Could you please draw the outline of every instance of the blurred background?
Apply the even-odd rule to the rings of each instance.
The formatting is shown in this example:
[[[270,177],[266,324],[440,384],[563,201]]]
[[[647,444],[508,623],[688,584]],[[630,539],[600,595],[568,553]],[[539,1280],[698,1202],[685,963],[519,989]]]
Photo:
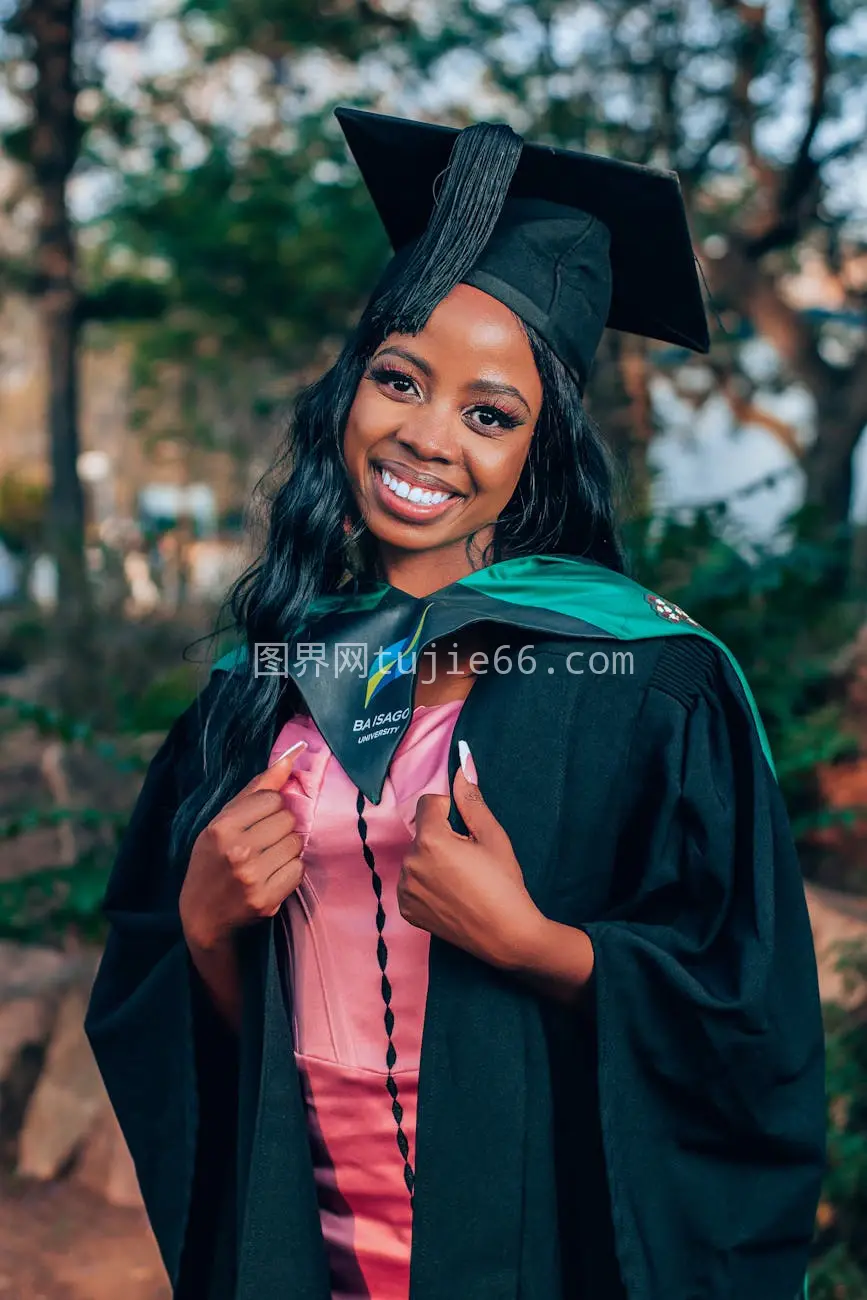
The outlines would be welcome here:
[[[149,759],[174,718],[195,696],[224,640],[211,635],[225,588],[256,552],[272,460],[295,392],[329,364],[389,252],[330,111],[337,102],[462,125],[484,118],[506,120],[527,137],[678,171],[711,304],[713,353],[706,359],[624,335],[605,336],[587,401],[624,471],[623,510],[636,576],[683,606],[738,654],[764,715],[801,852],[821,973],[828,1039],[830,1158],[811,1267],[813,1300],[867,1300],[867,438],[867,9],[855,1],[577,0],[0,0],[0,740],[0,1296],[49,1300],[166,1300],[168,1292],[127,1159],[80,1027],[103,932],[98,908],[112,856]]]

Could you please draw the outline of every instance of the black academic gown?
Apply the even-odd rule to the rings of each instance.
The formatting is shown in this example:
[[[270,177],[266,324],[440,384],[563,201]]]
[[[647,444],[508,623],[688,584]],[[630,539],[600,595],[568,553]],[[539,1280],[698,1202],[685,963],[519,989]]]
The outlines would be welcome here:
[[[410,1300],[796,1300],[807,1264],[824,1161],[825,1115],[823,1036],[814,954],[802,882],[781,798],[734,670],[714,645],[690,635],[632,642],[633,673],[569,673],[565,658],[579,643],[536,638],[536,671],[478,678],[455,724],[449,759],[450,778],[458,768],[457,741],[469,742],[487,803],[508,833],[532,897],[547,916],[590,933],[596,970],[578,1005],[567,1007],[433,937],[420,1073]],[[167,869],[165,848],[172,813],[201,770],[196,748],[212,684],[174,726],[151,766],[111,879],[106,902],[112,927],[87,1018],[87,1031],[136,1165],[148,1213],[179,1300],[329,1300],[330,1291],[291,1032],[280,975],[280,930],[269,921],[240,936],[246,1002],[240,1044],[213,1013],[186,952],[176,910],[181,878]],[[582,640],[583,663],[612,644]],[[265,752],[250,755],[248,778],[267,764]]]

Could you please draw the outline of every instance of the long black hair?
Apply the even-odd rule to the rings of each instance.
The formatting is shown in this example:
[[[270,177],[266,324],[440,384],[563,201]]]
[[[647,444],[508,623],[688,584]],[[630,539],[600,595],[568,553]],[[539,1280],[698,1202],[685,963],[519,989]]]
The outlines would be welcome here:
[[[232,628],[248,649],[250,664],[255,644],[290,644],[303,627],[311,601],[352,581],[357,587],[382,578],[375,542],[359,514],[343,458],[343,434],[356,390],[370,357],[390,331],[387,321],[372,331],[363,317],[334,364],[299,396],[279,459],[266,478],[283,478],[268,506],[267,537],[260,558],[235,582],[221,609],[218,626]],[[494,526],[492,540],[483,557],[485,564],[512,557],[542,554],[584,557],[621,573],[626,567],[615,516],[612,458],[584,407],[577,384],[561,361],[531,327],[520,321],[529,341],[543,388],[542,406],[516,492]],[[185,862],[197,835],[244,783],[244,760],[251,748],[261,752],[272,729],[284,681],[277,676],[255,675],[244,667],[222,675],[212,714],[203,730],[204,780],[180,807],[173,826],[172,853]],[[467,554],[470,561],[473,537],[467,538]]]
[[[264,762],[288,685],[278,676],[256,676],[250,669],[256,644],[291,644],[303,628],[311,601],[352,581],[357,588],[383,578],[375,542],[358,511],[343,455],[344,431],[359,382],[376,348],[392,332],[417,333],[439,299],[454,286],[447,279],[420,303],[418,274],[405,264],[382,293],[376,291],[335,364],[300,396],[276,470],[283,478],[271,502],[267,538],[261,558],[235,583],[222,610],[247,646],[248,664],[220,678],[202,734],[204,777],[180,806],[173,823],[170,850],[176,867],[182,870],[198,834]],[[494,526],[481,563],[541,554],[583,557],[621,572],[625,565],[616,527],[611,462],[598,431],[585,411],[577,382],[538,333],[517,317],[528,339],[543,388],[542,406],[516,490]],[[368,838],[364,796],[359,789],[356,805],[358,833],[376,899],[377,956],[384,1007],[386,1081],[410,1203],[414,1207],[415,1176],[393,1069],[396,1064],[382,882]],[[417,305],[409,322],[401,311],[401,283],[410,274]],[[468,564],[473,567],[473,536],[466,539]]]
[[[281,703],[284,679],[250,672],[256,644],[291,644],[303,629],[308,607],[318,596],[336,591],[350,577],[357,585],[380,577],[376,545],[358,512],[343,456],[344,430],[359,383],[375,350],[392,333],[418,334],[437,305],[467,273],[494,230],[522,150],[522,139],[505,124],[480,123],[458,133],[432,217],[423,233],[391,261],[336,362],[299,397],[276,471],[284,477],[270,504],[267,537],[261,557],[234,585],[220,614],[247,644],[248,665],[223,675],[202,734],[204,777],[181,805],[174,820],[170,851],[180,864],[186,861],[198,834],[250,777],[250,755],[263,755]],[[517,489],[495,526],[484,564],[521,555],[558,554],[585,557],[619,571],[625,566],[616,530],[611,466],[599,433],[586,414],[577,382],[538,334],[523,322],[543,387],[543,405]],[[468,558],[474,541],[467,538]]]
[[[250,671],[257,643],[290,645],[303,630],[311,602],[351,581],[357,587],[383,578],[375,542],[357,508],[343,454],[344,432],[358,385],[375,351],[389,334],[418,334],[436,306],[464,276],[492,233],[521,152],[521,138],[502,124],[480,124],[458,134],[434,214],[422,235],[393,259],[333,367],[301,394],[276,471],[282,479],[270,505],[267,537],[261,557],[234,585],[221,612],[247,645],[248,660],[230,674],[219,674],[201,739],[204,775],[181,805],[173,822],[170,852],[181,870],[199,833],[264,762],[279,720],[302,703],[294,685],[277,676],[258,676]],[[480,562],[543,554],[583,557],[621,572],[625,566],[615,522],[611,463],[597,429],[587,416],[576,380],[536,331],[518,318],[529,342],[543,389],[542,406],[516,490],[493,528]],[[414,1207],[414,1171],[393,1069],[396,1064],[382,882],[368,838],[364,794],[357,791],[357,829],[376,900],[377,955],[384,1008],[386,1078],[410,1202]],[[469,567],[474,567],[474,536],[465,539]]]

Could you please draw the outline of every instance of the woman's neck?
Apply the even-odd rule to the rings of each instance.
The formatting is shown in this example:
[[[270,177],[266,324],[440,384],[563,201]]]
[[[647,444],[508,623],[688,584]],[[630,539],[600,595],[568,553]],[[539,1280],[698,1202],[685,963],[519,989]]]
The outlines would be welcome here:
[[[386,547],[380,547],[379,568],[384,581],[390,585],[414,597],[421,598],[452,584],[485,566],[482,546],[477,543],[471,551],[472,564],[467,557],[465,543],[462,539],[458,548],[417,552],[393,551]]]
[[[481,623],[465,627],[424,650],[420,656],[414,687],[413,704],[435,705],[455,699],[466,699],[477,674],[489,671],[496,644],[504,638],[503,628],[497,625]]]

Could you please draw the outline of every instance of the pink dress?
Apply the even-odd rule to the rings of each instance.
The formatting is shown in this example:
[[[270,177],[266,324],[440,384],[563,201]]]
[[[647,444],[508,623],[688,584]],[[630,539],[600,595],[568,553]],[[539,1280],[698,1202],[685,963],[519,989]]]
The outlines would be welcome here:
[[[310,717],[296,717],[283,727],[272,750],[271,762],[299,738],[307,741],[282,792],[304,838],[305,877],[283,908],[290,958],[294,1045],[306,1104],[322,1229],[330,1262],[333,1300],[408,1300],[412,1216],[387,1081],[385,1011],[377,953],[376,898],[358,830],[357,792]],[[463,700],[417,707],[394,755],[379,806],[365,801],[366,834],[382,884],[388,976],[391,985],[396,1063],[393,1069],[413,1169],[419,1061],[427,990],[429,934],[405,922],[396,903],[396,886],[402,859],[414,836],[416,803],[423,793],[448,794],[447,759],[454,724]]]

